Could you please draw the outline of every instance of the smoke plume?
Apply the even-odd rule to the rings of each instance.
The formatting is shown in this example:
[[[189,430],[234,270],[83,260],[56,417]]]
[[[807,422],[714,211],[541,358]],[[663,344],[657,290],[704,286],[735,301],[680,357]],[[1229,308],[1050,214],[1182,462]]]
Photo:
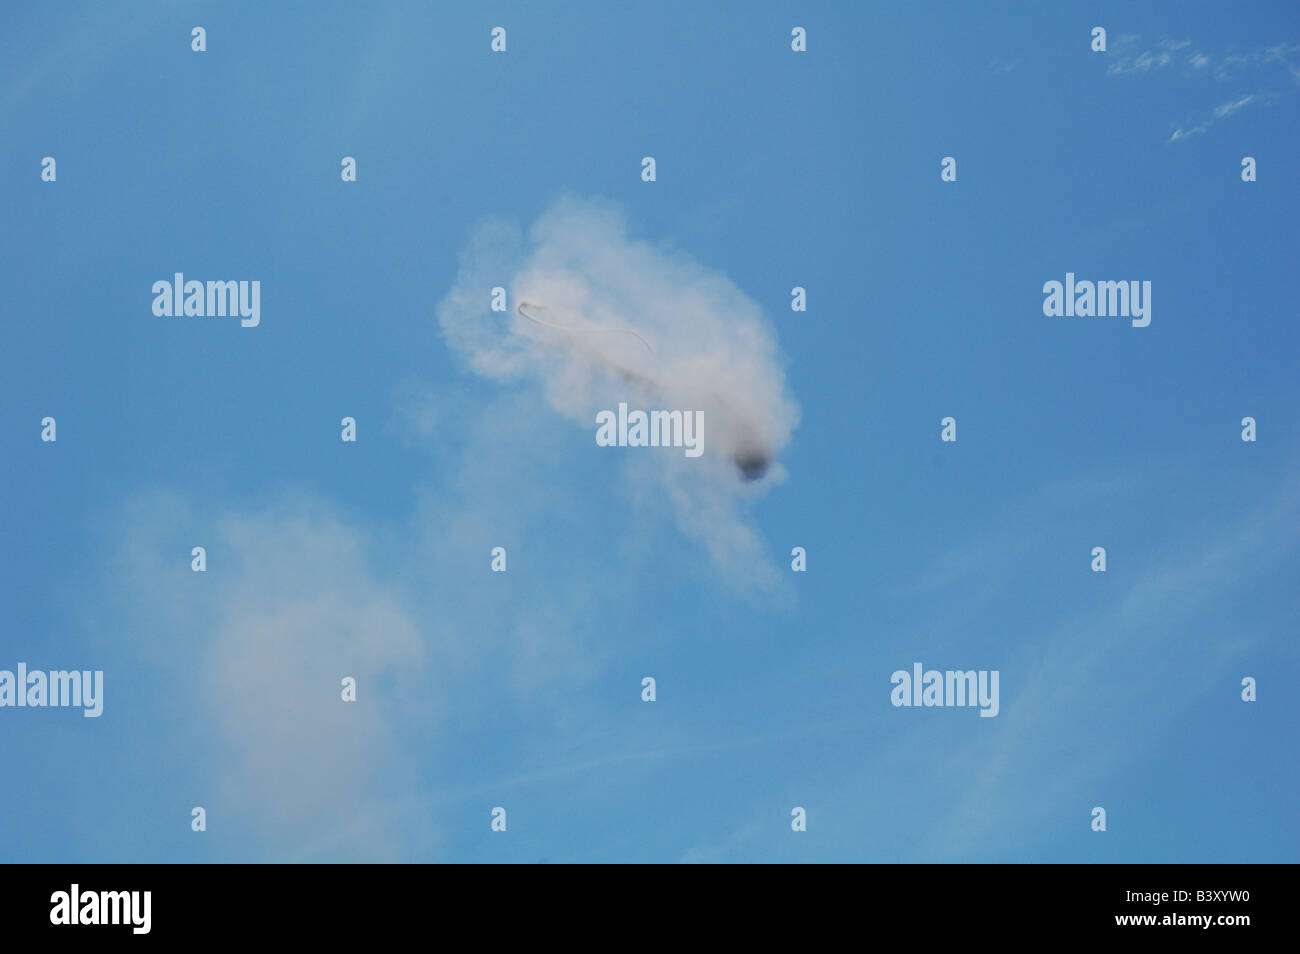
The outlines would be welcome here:
[[[479,227],[463,255],[456,285],[437,308],[445,339],[477,372],[490,379],[535,387],[552,409],[594,433],[597,413],[625,402],[633,408],[704,412],[704,455],[696,460],[661,450],[632,452],[628,467],[654,470],[684,532],[704,543],[718,563],[761,561],[759,541],[744,512],[745,503],[785,476],[779,457],[798,421],[798,409],[788,393],[776,336],[757,305],[723,274],[704,267],[686,255],[631,238],[617,207],[601,202],[566,197],[541,216],[525,237],[516,226],[495,220]],[[490,309],[490,290],[499,285],[508,291],[508,308],[503,312]]]

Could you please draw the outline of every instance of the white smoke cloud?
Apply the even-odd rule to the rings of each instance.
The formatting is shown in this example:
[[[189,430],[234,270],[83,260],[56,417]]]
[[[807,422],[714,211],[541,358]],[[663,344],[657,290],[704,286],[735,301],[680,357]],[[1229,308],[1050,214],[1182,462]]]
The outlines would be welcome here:
[[[112,577],[116,594],[130,613],[128,625],[144,662],[158,670],[151,681],[167,687],[168,726],[221,751],[220,760],[187,765],[196,803],[208,807],[211,824],[253,835],[279,858],[287,851],[312,861],[335,857],[385,861],[401,856],[401,825],[385,815],[386,790],[409,781],[393,725],[412,713],[429,722],[428,693],[418,680],[426,652],[416,615],[393,587],[369,566],[370,534],[342,521],[331,504],[295,495],[267,509],[202,516],[177,493],[151,491],[124,506],[114,530],[123,540]],[[187,539],[203,538],[210,563],[202,575],[190,571]],[[340,681],[347,675],[357,680],[357,703],[342,702]]]
[[[594,434],[597,414],[626,402],[630,408],[703,412],[704,454],[699,459],[660,449],[629,452],[629,471],[637,481],[653,480],[674,509],[679,529],[705,546],[715,564],[743,588],[769,583],[773,569],[745,507],[786,475],[778,460],[798,422],[799,410],[788,391],[776,336],[759,307],[725,276],[681,254],[629,237],[622,215],[609,203],[570,197],[560,200],[534,224],[525,239],[519,227],[496,220],[480,226],[462,257],[457,283],[437,308],[446,342],[485,378],[536,388],[548,406]],[[508,289],[508,313],[491,312],[489,291],[498,285]]]

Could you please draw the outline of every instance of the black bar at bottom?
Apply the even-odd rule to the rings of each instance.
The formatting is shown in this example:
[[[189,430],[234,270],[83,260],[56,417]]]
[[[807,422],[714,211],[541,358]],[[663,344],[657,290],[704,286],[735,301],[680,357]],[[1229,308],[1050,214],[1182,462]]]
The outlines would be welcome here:
[[[781,933],[809,939],[844,930],[864,941],[877,930],[904,931],[919,940],[1029,938],[1057,935],[1185,941],[1201,936],[1220,944],[1257,937],[1295,937],[1293,912],[1283,910],[1296,869],[1288,866],[1198,865],[766,866],[635,870],[629,865],[596,875],[583,867],[549,868],[541,879],[524,867],[372,866],[211,865],[9,865],[0,899],[0,922],[7,940],[74,938],[78,943],[265,939],[295,942],[398,938],[419,927],[435,928],[429,942],[500,938],[516,931],[533,940],[589,938],[599,943],[639,944],[637,937],[669,944],[721,934],[732,939]]]

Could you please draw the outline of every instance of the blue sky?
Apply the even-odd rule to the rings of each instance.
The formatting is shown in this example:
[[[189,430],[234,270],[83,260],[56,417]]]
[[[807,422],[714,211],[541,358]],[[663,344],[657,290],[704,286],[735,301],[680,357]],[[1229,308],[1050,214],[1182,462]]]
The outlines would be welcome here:
[[[12,861],[1295,861],[1299,478],[1294,291],[1300,16],[1293,5],[1017,5],[995,12],[960,4],[306,5],[137,3],[6,10],[0,41],[6,322],[1,364],[0,668],[103,669],[105,713],[0,708],[0,858]],[[723,326],[767,329],[797,423],[763,483],[700,498],[637,448],[605,449],[545,392],[545,371],[506,380],[482,373],[448,334],[447,304],[485,220],[528,230],[565,201],[596,208],[692,275],[722,278],[744,301]],[[153,316],[151,285],[179,270],[191,278],[260,280],[261,324]],[[1000,671],[1001,712],[891,706],[891,673],[925,667]],[[1041,288],[1065,277],[1152,282],[1152,321],[1045,317]],[[339,700],[341,676],[358,678],[358,702]],[[508,548],[507,573],[489,571],[491,547]],[[208,571],[190,572],[190,548],[207,547]],[[489,51],[491,27],[507,28],[507,52]],[[941,157],[957,158],[957,182],[940,182]],[[357,443],[340,441],[341,417],[358,420]],[[341,157],[357,158],[358,181],[340,181]],[[1089,570],[1092,547],[1107,547],[1107,572]],[[952,415],[959,440],[941,443],[939,419]],[[808,572],[790,571],[793,546],[807,548]],[[191,807],[207,809],[207,832],[190,831]],[[1257,159],[1258,182],[1241,181],[1241,157]],[[807,53],[790,51],[792,27],[807,29]],[[39,440],[44,416],[57,418],[57,443]],[[641,677],[657,679],[657,702],[641,702]],[[492,807],[507,809],[508,831],[489,830]],[[807,288],[808,311],[790,311],[794,285]],[[1240,700],[1244,676],[1258,679],[1258,702]],[[192,27],[207,29],[207,52],[190,51]],[[1090,50],[1092,27],[1107,28],[1107,52]],[[710,549],[731,532],[758,546]],[[1240,440],[1242,417],[1258,420],[1258,441]],[[656,157],[657,181],[641,181],[641,157]],[[807,832],[791,831],[792,807],[807,809]],[[1089,829],[1094,806],[1107,809],[1107,832]],[[57,181],[40,181],[44,156],[57,159]]]

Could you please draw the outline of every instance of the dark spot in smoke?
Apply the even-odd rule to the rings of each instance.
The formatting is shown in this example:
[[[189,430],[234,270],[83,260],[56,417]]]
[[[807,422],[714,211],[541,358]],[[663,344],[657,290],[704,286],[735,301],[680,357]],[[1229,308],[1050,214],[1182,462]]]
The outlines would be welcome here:
[[[770,463],[770,457],[763,452],[748,451],[737,454],[734,459],[743,479],[747,481],[755,481],[764,475]]]

